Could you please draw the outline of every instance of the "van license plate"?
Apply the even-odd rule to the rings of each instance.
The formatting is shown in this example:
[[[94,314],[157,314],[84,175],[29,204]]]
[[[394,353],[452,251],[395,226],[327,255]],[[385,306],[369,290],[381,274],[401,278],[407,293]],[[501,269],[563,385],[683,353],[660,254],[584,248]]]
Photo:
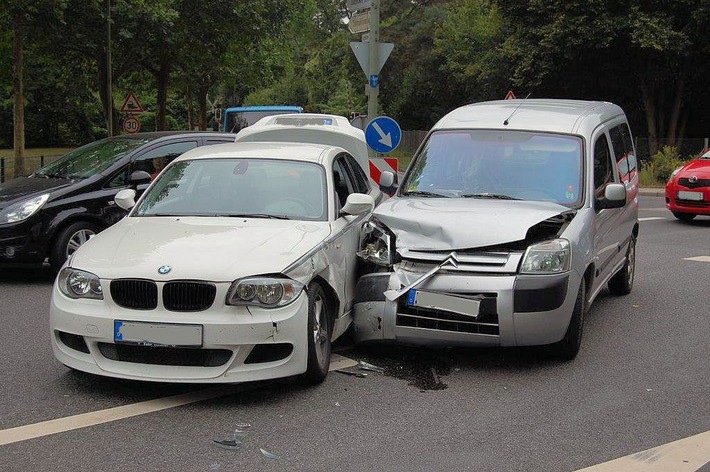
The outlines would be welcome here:
[[[114,342],[118,343],[133,344],[148,346],[185,347],[202,347],[202,325],[182,324],[156,323],[137,322],[114,320]]]
[[[681,199],[685,200],[702,201],[703,199],[703,193],[701,192],[689,191],[678,191],[678,198]]]
[[[436,292],[430,292],[414,290],[410,290],[408,294],[407,304],[411,306],[446,311],[458,314],[469,316],[473,318],[478,318],[480,310],[480,300],[473,299]]]

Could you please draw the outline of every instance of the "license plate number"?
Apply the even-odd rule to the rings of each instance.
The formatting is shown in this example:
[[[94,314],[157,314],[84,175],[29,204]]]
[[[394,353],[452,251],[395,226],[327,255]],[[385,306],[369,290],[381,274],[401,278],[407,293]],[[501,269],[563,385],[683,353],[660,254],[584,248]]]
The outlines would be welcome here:
[[[116,320],[114,322],[114,342],[119,343],[134,344],[148,346],[185,347],[201,347],[203,325],[137,322]]]
[[[407,304],[410,306],[440,310],[451,312],[476,318],[479,316],[480,308],[480,300],[473,299],[441,293],[415,290],[411,290],[408,294]]]
[[[678,191],[678,198],[681,199],[685,200],[702,201],[703,199],[703,193],[701,192],[689,191]]]

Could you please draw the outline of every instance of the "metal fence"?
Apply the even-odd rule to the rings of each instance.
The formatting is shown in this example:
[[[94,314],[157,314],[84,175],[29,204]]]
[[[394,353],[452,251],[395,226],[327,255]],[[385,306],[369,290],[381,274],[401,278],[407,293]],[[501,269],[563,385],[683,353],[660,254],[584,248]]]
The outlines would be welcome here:
[[[414,154],[419,146],[423,141],[427,135],[428,131],[424,130],[403,130],[401,142],[398,148],[399,151],[406,154]]]
[[[25,170],[27,175],[62,156],[60,155],[42,155],[38,156],[27,156],[24,158],[25,164]],[[12,178],[12,174],[14,169],[14,158],[10,157],[0,157],[0,183],[4,182]]]

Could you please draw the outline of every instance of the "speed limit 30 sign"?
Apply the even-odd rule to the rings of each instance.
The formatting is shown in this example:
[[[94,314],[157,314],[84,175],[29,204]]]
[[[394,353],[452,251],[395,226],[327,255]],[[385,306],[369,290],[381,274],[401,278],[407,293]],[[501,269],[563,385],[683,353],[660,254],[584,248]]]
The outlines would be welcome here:
[[[131,134],[139,132],[140,128],[140,122],[138,118],[134,116],[128,116],[123,122],[123,130],[126,132]]]

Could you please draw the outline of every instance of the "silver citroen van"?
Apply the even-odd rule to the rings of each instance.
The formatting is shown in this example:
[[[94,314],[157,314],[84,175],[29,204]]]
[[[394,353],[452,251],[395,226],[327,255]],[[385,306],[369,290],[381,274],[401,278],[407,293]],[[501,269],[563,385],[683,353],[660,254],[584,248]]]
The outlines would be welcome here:
[[[380,204],[364,230],[360,255],[368,268],[357,284],[354,312],[354,331],[357,342],[390,341],[432,345],[507,346],[549,345],[549,350],[560,359],[574,359],[580,348],[585,314],[605,285],[613,295],[627,295],[633,287],[638,226],[638,175],[632,137],[625,114],[619,106],[605,102],[550,100],[511,100],[476,103],[453,110],[433,127],[411,162],[394,197]]]

